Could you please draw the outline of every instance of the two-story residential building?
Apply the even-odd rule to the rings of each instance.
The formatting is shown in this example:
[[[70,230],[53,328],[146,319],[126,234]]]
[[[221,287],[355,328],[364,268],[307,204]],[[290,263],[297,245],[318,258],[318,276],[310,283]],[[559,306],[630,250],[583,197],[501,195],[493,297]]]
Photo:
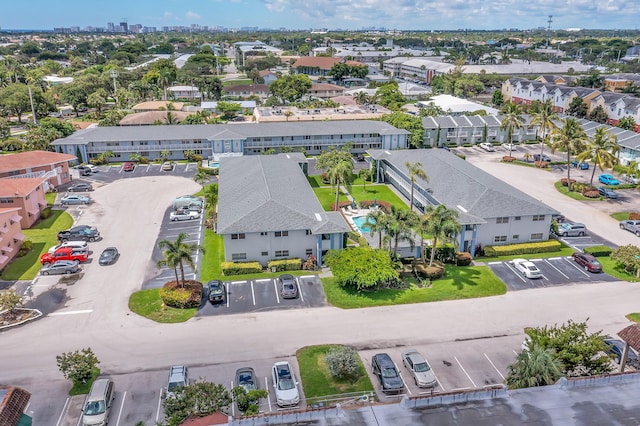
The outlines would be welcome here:
[[[78,160],[73,151],[68,154],[46,151],[36,150],[4,155],[0,155],[0,179],[9,178],[13,179],[24,178],[33,178],[46,179],[45,192],[49,189],[50,186],[55,187],[68,183],[71,179],[69,171],[69,163],[77,162]]]
[[[482,116],[448,116],[422,117],[422,124],[425,131],[424,146],[439,147],[449,145],[461,146],[467,144],[476,144],[484,142],[494,143],[506,141],[509,133],[501,128],[501,116],[492,115]],[[526,124],[522,129],[515,130],[512,135],[512,140],[517,143],[521,143],[536,140],[537,128],[528,126],[530,116],[524,116]]]
[[[3,203],[0,208],[0,272],[15,257],[21,246],[25,238],[22,232],[21,222],[22,218],[20,215],[21,209],[18,207],[5,208]]]
[[[20,179],[0,179],[0,208],[19,208],[21,219],[20,224],[22,229],[30,228],[40,217],[42,211],[47,205],[45,197],[45,178],[22,178]]]
[[[357,61],[347,60],[342,58],[313,56],[300,56],[291,67],[293,72],[297,74],[306,74],[304,75],[323,77],[327,76],[333,66],[339,63],[344,63],[351,66],[359,66],[366,67],[366,64]]]
[[[300,152],[268,156],[250,156],[222,158],[220,164],[219,199],[217,233],[224,236],[225,261],[258,261],[265,267],[270,260],[294,258],[306,259],[310,256],[315,256],[321,266],[323,254],[332,249],[343,249],[345,242],[344,234],[351,230],[340,212],[325,212],[308,182],[303,171],[307,160]]]
[[[189,85],[177,85],[166,88],[170,97],[174,99],[181,99],[196,100],[201,99],[201,94],[198,87]]]
[[[239,84],[237,85],[233,85],[227,86],[223,88],[223,95],[227,97],[231,97],[243,99],[247,99],[251,96],[256,96],[262,99],[266,99],[269,95],[269,84]]]
[[[517,77],[513,77],[503,82],[502,91],[504,101],[519,104],[529,105],[535,101],[546,102],[544,101],[551,100],[555,111],[561,113],[565,112],[575,97],[581,97],[590,109],[590,104],[593,99],[598,96],[601,92],[595,89],[568,86],[564,84],[545,83],[538,80],[534,81]]]
[[[422,149],[420,150],[374,150],[368,151],[375,166],[377,182],[391,184],[409,200],[411,189],[411,179],[405,163],[421,162],[423,169],[429,177],[429,181],[415,180],[414,185],[414,202],[417,208],[422,211],[429,205],[443,205],[458,212],[461,226],[458,236],[459,249],[474,254],[478,246],[544,241],[548,239],[552,215],[558,212],[541,202],[476,167],[447,150]]]

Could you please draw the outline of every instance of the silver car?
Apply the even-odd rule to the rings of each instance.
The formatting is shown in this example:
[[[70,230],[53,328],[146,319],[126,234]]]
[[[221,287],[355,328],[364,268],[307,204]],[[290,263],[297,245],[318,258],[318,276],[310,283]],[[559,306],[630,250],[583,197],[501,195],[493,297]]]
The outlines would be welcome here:
[[[626,230],[635,234],[640,237],[640,220],[624,220],[620,222],[620,228]]]
[[[409,349],[402,352],[401,356],[405,367],[410,371],[415,383],[419,387],[433,387],[437,385],[437,381],[436,376],[423,356],[415,349]]]
[[[43,275],[70,274],[76,273],[80,271],[79,265],[79,261],[59,260],[53,263],[43,266],[40,272]]]
[[[71,195],[71,194],[63,197],[60,202],[63,205],[73,205],[80,204],[82,205],[89,204],[93,201],[88,197],[80,195]]]

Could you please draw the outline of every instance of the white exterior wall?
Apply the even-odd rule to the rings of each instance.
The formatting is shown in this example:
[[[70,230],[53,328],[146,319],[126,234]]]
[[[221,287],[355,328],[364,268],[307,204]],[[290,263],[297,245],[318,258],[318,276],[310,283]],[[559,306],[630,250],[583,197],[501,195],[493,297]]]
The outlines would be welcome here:
[[[484,218],[488,222],[478,225],[476,241],[484,246],[489,245],[498,245],[545,241],[549,239],[549,233],[551,221],[551,215],[545,215],[544,220],[538,221],[533,221],[533,216],[521,216],[519,220],[515,220],[514,216],[508,218],[508,223],[497,223],[497,218]],[[495,236],[507,236],[507,240],[503,242],[494,242]],[[531,240],[531,234],[542,233],[542,239]],[[465,232],[465,239],[471,239],[471,231]],[[513,236],[518,236],[517,240]]]
[[[290,230],[287,237],[275,237],[275,232],[267,232],[267,236],[260,233],[246,233],[244,239],[232,239],[230,234],[224,235],[225,261],[234,261],[233,254],[246,253],[246,259],[236,261],[258,261],[265,267],[268,261],[273,260],[291,258],[299,258],[303,260],[307,258],[307,249],[311,249],[313,255],[317,257],[317,235],[306,235],[306,230]],[[276,257],[276,251],[282,251],[287,249],[289,252],[288,256]],[[267,252],[267,255],[263,255],[262,252]],[[335,240],[339,238],[336,235]],[[325,243],[329,243],[328,239]]]

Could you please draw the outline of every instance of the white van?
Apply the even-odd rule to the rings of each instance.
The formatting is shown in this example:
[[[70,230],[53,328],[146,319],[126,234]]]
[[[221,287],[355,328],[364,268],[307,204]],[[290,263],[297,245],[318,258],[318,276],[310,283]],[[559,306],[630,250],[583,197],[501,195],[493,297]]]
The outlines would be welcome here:
[[[98,379],[94,382],[86,399],[82,417],[82,426],[107,425],[108,419],[112,403],[115,397],[114,385],[113,381],[107,378]]]

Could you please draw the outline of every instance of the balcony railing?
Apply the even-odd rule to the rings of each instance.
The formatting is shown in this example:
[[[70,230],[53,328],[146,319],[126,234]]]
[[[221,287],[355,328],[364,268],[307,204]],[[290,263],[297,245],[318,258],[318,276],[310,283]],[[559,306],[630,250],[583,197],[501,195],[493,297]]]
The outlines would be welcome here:
[[[105,151],[113,151],[114,153],[123,152],[157,152],[165,150],[174,151],[180,151],[200,149],[204,151],[209,150],[209,152],[212,148],[210,143],[204,143],[200,144],[184,144],[162,145],[137,145],[129,146],[131,145],[109,146],[104,145],[96,146],[87,146],[87,153],[101,153]]]

